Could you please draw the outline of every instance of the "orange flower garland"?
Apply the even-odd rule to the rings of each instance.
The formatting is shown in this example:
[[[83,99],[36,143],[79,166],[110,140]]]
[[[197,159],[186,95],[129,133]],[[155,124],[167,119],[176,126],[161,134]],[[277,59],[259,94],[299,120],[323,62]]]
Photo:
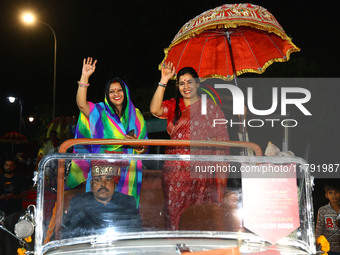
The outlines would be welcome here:
[[[17,251],[18,255],[25,255],[26,250],[27,251],[23,246],[22,248],[18,248]],[[29,243],[32,242],[32,237],[30,236],[24,239],[25,241],[25,242]]]
[[[328,255],[328,251],[330,250],[330,245],[328,241],[325,237],[326,236],[320,235],[322,236],[319,236],[317,240],[317,245],[318,243],[321,247],[321,251],[325,252],[322,254],[327,255]]]
[[[18,248],[17,251],[18,255],[25,255],[26,249],[22,248]]]
[[[24,239],[27,243],[33,242],[32,241],[32,237],[30,236]]]

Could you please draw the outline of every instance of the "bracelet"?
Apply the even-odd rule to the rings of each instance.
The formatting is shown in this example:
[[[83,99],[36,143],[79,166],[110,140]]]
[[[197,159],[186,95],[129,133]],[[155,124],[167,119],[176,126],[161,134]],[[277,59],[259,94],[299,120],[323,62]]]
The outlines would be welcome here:
[[[90,84],[80,83],[82,82],[78,81],[78,85],[81,87],[86,87],[90,86]]]
[[[165,88],[167,87],[167,85],[160,82],[159,81],[158,85]]]

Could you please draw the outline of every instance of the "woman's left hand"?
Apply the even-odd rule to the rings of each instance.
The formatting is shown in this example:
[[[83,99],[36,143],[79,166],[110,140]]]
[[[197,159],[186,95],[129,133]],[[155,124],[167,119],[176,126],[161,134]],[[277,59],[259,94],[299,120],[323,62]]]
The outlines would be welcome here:
[[[133,137],[129,135],[125,135],[125,139],[138,139],[138,138],[135,133]]]
[[[141,153],[144,152],[144,148],[145,150],[144,146],[140,146],[136,145],[138,146],[132,146],[131,144],[131,147],[135,149],[137,151],[141,151]],[[138,138],[135,133],[133,137],[129,135],[125,135],[125,139],[138,139]]]

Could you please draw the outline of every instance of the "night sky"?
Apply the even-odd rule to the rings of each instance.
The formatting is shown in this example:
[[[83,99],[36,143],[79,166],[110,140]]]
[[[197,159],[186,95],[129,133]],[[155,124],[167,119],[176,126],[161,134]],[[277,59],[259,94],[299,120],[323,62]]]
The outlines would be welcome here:
[[[91,76],[88,97],[89,101],[98,102],[103,100],[103,88],[109,78],[119,76],[125,80],[130,87],[133,103],[143,112],[147,112],[151,98],[160,76],[158,65],[164,57],[163,49],[167,47],[184,23],[206,10],[225,4],[236,2],[211,0],[207,1],[168,1],[154,0],[128,1],[100,0],[96,1],[34,0],[23,1],[1,0],[0,19],[1,78],[0,97],[2,122],[0,135],[12,130],[18,130],[19,105],[12,105],[4,98],[11,94],[24,99],[23,116],[37,115],[37,109],[44,109],[49,117],[52,110],[53,58],[53,35],[45,25],[27,26],[21,23],[19,16],[22,10],[31,10],[37,14],[39,19],[49,24],[54,29],[57,36],[57,75],[56,116],[64,116],[79,115],[75,100],[77,82],[80,77],[83,57],[91,56],[98,60],[96,72]],[[337,40],[336,27],[339,23],[338,8],[331,1],[314,3],[307,1],[252,1],[251,3],[262,6],[272,13],[296,45],[301,48],[301,52],[292,54],[289,62],[275,63],[266,70],[262,77],[340,77],[339,62],[340,57]],[[311,100],[312,108],[324,111],[317,116],[313,116],[308,125],[304,126],[308,135],[301,143],[312,142],[312,159],[320,163],[327,162],[338,163],[339,122],[337,117],[339,113],[339,97],[340,87],[323,88],[321,83]],[[322,116],[330,116],[323,125],[312,125],[322,122]],[[297,156],[304,156],[302,149]],[[296,138],[300,140],[300,134],[295,134]]]

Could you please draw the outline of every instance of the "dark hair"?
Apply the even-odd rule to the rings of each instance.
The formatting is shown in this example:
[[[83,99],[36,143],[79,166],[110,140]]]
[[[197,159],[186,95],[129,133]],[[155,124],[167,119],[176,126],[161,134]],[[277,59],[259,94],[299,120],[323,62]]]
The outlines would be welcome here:
[[[1,159],[1,168],[3,168],[5,163],[5,162],[10,161],[14,162],[17,166],[17,161],[15,157],[13,157],[15,156],[11,154],[7,154],[7,153],[3,155]]]
[[[57,132],[55,130],[51,130],[49,134],[50,137],[52,133],[53,134],[56,136],[57,136]]]
[[[124,98],[122,106],[122,111],[121,111],[123,114],[127,105],[127,99],[126,88],[125,84],[122,79],[121,79],[118,77],[115,78],[111,79],[106,83],[105,90],[105,97],[109,105],[110,105],[117,115],[119,114],[118,110],[113,104],[110,100],[109,93],[109,89],[111,84],[114,83],[119,83],[121,86],[123,90],[124,96]]]
[[[340,189],[338,185],[331,183],[329,184],[325,184],[324,189],[325,193],[326,193],[331,190],[335,190],[340,192]]]
[[[179,89],[179,78],[184,75],[186,74],[190,74],[193,78],[198,79],[199,77],[196,71],[191,67],[184,67],[178,72],[176,80],[176,93],[175,97],[176,101],[175,116],[173,123],[174,123],[174,126],[179,119],[180,119],[181,115],[181,111],[179,107],[179,101],[182,96],[181,95]]]

